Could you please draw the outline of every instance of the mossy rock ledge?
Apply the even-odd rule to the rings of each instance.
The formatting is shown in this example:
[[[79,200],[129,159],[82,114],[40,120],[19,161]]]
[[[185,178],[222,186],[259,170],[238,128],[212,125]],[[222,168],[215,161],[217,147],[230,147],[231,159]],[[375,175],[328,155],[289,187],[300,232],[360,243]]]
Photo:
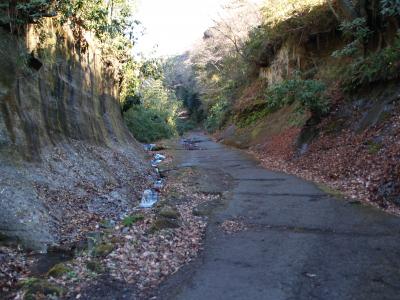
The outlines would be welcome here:
[[[63,263],[59,263],[54,266],[48,271],[47,276],[55,278],[59,278],[68,273],[72,271],[72,269],[67,266]]]
[[[23,299],[26,300],[32,300],[41,299],[45,296],[60,297],[64,294],[64,289],[61,287],[52,283],[51,283],[44,279],[34,278],[28,278],[22,282],[22,287],[25,293]]]
[[[111,253],[114,249],[115,247],[113,244],[109,243],[104,243],[97,245],[93,250],[93,256],[98,257],[105,257]]]

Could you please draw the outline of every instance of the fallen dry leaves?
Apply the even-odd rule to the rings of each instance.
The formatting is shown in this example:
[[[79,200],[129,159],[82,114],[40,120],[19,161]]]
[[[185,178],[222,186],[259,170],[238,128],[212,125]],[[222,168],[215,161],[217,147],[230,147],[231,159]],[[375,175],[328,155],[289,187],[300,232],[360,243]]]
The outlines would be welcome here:
[[[239,220],[225,220],[220,226],[223,231],[228,234],[231,234],[241,232],[247,230],[247,227],[244,222],[243,222]]]
[[[320,135],[308,147],[304,154],[299,154],[295,149],[295,142],[298,135],[292,136],[298,129],[290,129],[278,136],[271,138],[261,149],[251,150],[261,161],[266,168],[293,174],[308,180],[324,184],[343,193],[347,198],[356,199],[381,208],[391,213],[400,214],[400,151],[400,107],[396,107],[384,122],[358,133],[352,128],[351,120],[346,122],[334,116],[325,120],[319,125]],[[332,131],[327,129],[337,126],[342,128]]]

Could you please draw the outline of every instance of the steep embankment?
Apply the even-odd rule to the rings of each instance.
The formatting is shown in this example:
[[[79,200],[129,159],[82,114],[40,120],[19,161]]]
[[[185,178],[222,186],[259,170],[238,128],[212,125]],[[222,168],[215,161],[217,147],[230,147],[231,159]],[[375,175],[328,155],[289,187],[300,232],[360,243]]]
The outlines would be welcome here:
[[[21,40],[1,29],[0,86],[0,236],[21,240],[28,248],[43,249],[47,245],[77,241],[83,232],[93,229],[95,222],[111,216],[117,216],[128,207],[132,207],[139,194],[138,185],[146,184],[141,174],[146,171],[142,162],[143,154],[123,123],[118,102],[118,76],[112,62],[101,56],[98,46],[89,34],[84,33],[77,40],[76,33],[66,26],[61,27],[51,20],[45,20],[43,26],[29,26],[25,39]],[[29,52],[28,65],[20,61]]]
[[[377,80],[361,87],[351,94],[344,92],[340,82],[344,77],[337,70],[343,69],[343,64],[349,64],[348,60],[335,60],[331,54],[336,50],[341,49],[342,38],[333,26],[330,31],[303,35],[299,43],[288,40],[281,45],[279,50],[272,56],[269,67],[261,69],[260,78],[245,89],[235,103],[232,121],[224,130],[217,134],[218,138],[228,144],[249,149],[259,157],[267,168],[284,171],[325,184],[343,193],[348,197],[371,203],[397,213],[400,203],[400,164],[400,129],[399,110],[400,89],[396,80]],[[329,83],[326,95],[331,103],[329,112],[321,118],[310,118],[310,114],[299,115],[295,110],[296,103],[272,112],[268,110],[265,90],[270,86],[283,81],[296,71],[300,71],[305,74]],[[375,72],[366,60],[364,67],[367,72]],[[366,78],[373,78],[370,74],[360,74]]]

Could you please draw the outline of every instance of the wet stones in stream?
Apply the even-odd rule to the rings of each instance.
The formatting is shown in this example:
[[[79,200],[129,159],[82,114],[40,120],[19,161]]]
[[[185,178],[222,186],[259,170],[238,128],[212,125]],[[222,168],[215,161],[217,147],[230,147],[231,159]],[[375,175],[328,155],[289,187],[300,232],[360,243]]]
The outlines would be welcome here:
[[[198,143],[202,142],[201,140],[189,139],[182,139],[181,142],[181,144],[185,150],[200,150],[200,146],[199,148]]]

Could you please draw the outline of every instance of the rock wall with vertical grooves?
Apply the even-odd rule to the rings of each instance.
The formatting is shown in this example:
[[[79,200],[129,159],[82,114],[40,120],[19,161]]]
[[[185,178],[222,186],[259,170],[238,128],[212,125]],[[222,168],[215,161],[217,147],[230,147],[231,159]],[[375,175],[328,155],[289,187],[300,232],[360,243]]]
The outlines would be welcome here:
[[[69,27],[57,25],[53,20],[47,19],[41,27],[31,26],[27,29],[25,39],[18,38],[0,28],[0,228],[0,232],[8,239],[16,240],[33,249],[42,249],[50,245],[81,238],[82,232],[88,230],[103,218],[115,218],[135,203],[145,182],[141,178],[144,171],[143,155],[138,144],[125,127],[118,102],[118,90],[119,80],[116,66],[110,61],[103,58],[96,42],[89,34],[84,34],[77,40]]]

